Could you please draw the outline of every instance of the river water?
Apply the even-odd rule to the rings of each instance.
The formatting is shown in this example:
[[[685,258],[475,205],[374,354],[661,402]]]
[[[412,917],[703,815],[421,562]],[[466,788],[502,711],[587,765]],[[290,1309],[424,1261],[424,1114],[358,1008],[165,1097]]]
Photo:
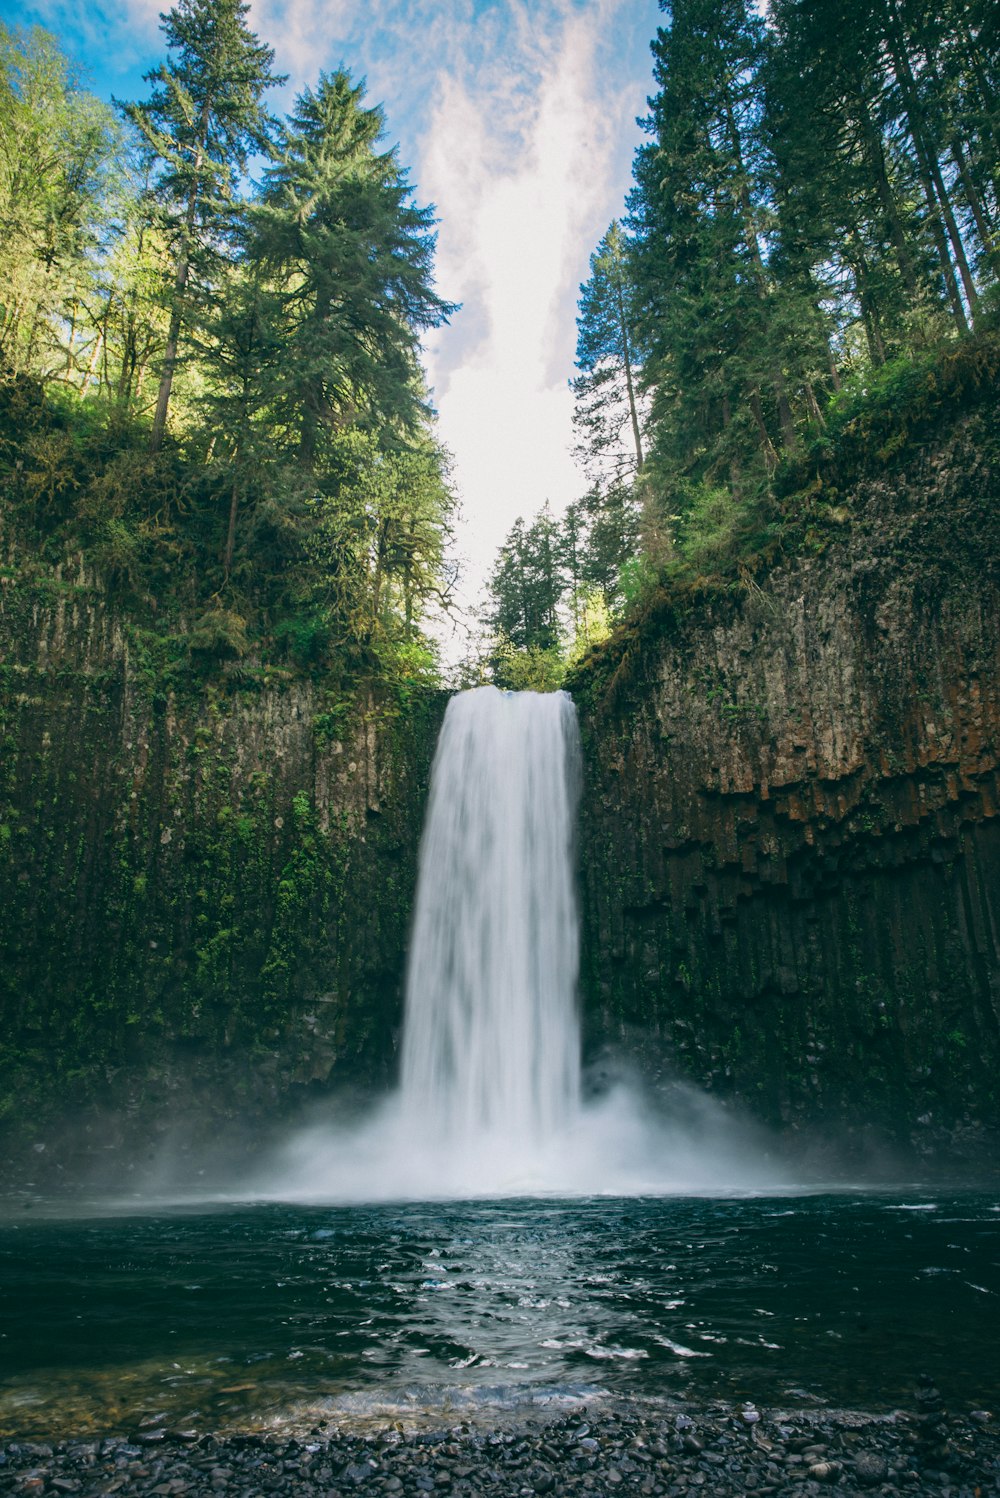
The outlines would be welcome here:
[[[241,1426],[293,1415],[308,1421],[412,1413],[494,1416],[525,1403],[628,1397],[689,1401],[752,1399],[761,1406],[890,1408],[911,1405],[915,1378],[926,1371],[955,1409],[996,1406],[1000,1395],[1000,1194],[939,1195],[916,1191],[798,1196],[555,1201],[541,1199],[338,1207],[261,1205],[149,1215],[34,1220],[31,1210],[0,1222],[0,1432],[27,1435],[72,1430],[133,1430],[158,1417],[173,1425]]]

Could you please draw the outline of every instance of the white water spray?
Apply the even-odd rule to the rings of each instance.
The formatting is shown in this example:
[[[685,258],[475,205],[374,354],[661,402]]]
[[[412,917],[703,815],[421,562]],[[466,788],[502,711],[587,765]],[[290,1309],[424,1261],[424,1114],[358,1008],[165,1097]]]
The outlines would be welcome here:
[[[760,1162],[752,1133],[694,1088],[676,1086],[669,1107],[652,1117],[633,1090],[621,1085],[591,1104],[581,1101],[580,1040],[577,1014],[578,934],[573,858],[574,824],[579,785],[579,755],[575,708],[567,694],[504,693],[486,686],[454,697],[448,706],[433,767],[430,801],[423,841],[408,979],[400,1090],[365,1121],[342,1127],[324,1125],[298,1133],[252,1192],[283,1199],[336,1200],[424,1199],[502,1195],[630,1195],[774,1189],[783,1183]]]

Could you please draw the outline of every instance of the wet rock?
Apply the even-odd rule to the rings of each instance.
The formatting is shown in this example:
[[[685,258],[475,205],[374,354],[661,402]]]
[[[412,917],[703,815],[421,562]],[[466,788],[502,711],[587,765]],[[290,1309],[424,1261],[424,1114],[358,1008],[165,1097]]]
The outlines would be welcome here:
[[[961,1474],[948,1476],[938,1462],[914,1461],[917,1421],[829,1417],[775,1423],[764,1416],[748,1429],[740,1417],[741,1406],[712,1405],[676,1432],[673,1413],[665,1420],[649,1419],[648,1410],[607,1412],[587,1420],[588,1435],[574,1440],[581,1423],[568,1418],[496,1431],[467,1426],[428,1442],[395,1431],[368,1438],[348,1431],[313,1428],[307,1441],[240,1435],[225,1439],[204,1434],[196,1445],[170,1440],[152,1450],[115,1439],[92,1443],[66,1442],[45,1459],[14,1443],[0,1449],[0,1472],[10,1493],[81,1494],[81,1498],[118,1494],[125,1498],[209,1498],[212,1493],[240,1498],[333,1498],[353,1492],[390,1495],[454,1494],[456,1498],[545,1498],[550,1494],[602,1498],[613,1492],[657,1498],[816,1498],[829,1491],[855,1498],[863,1491],[881,1492],[888,1498],[971,1498],[978,1485],[983,1498],[996,1493],[1000,1432],[994,1423],[954,1418],[951,1431]],[[756,1436],[763,1425],[771,1451],[760,1449]],[[675,1449],[668,1453],[658,1437],[666,1430]],[[699,1450],[684,1450],[684,1436],[698,1442]],[[580,1453],[580,1440],[593,1441],[594,1451]],[[144,1461],[123,1455],[126,1450],[145,1455]]]
[[[888,1464],[884,1456],[874,1451],[861,1451],[855,1456],[853,1465],[854,1474],[859,1481],[866,1485],[873,1485],[885,1481],[888,1473]]]
[[[359,1484],[365,1482],[372,1476],[376,1469],[373,1463],[367,1461],[359,1463],[350,1463],[346,1465],[341,1474],[342,1481],[355,1484]]]

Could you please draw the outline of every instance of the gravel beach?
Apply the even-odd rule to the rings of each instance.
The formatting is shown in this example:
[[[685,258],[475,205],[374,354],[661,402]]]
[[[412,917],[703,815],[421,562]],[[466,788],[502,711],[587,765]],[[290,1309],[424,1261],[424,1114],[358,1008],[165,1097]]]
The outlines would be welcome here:
[[[779,1411],[721,1404],[686,1410],[643,1402],[557,1413],[505,1414],[492,1425],[482,1411],[476,1421],[412,1427],[405,1422],[346,1426],[332,1420],[268,1431],[217,1434],[152,1425],[126,1436],[47,1443],[9,1441],[0,1446],[0,1490],[19,1494],[80,1494],[233,1495],[238,1498],[274,1493],[302,1495],[372,1494],[520,1495],[572,1493],[586,1495],[775,1495],[779,1498],[814,1498],[828,1490],[844,1495],[939,1495],[943,1498],[989,1498],[1000,1493],[1000,1423],[990,1411],[948,1414],[936,1389],[925,1382],[915,1389],[912,1407],[878,1415],[849,1411]]]

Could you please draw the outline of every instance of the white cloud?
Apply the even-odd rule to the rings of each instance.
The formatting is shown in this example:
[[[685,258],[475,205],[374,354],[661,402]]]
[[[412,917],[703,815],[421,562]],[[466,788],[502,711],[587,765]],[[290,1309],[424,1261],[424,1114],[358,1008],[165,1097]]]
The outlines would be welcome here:
[[[452,327],[437,334],[428,345],[428,370],[439,410],[441,437],[455,455],[455,471],[466,517],[460,541],[470,563],[466,597],[477,599],[493,556],[517,515],[533,513],[547,499],[559,510],[580,492],[583,483],[570,458],[572,400],[566,384],[573,370],[576,297],[592,251],[611,218],[620,213],[646,80],[608,70],[607,43],[624,14],[636,10],[627,0],[606,0],[578,7],[565,2],[544,7],[512,4],[504,51],[489,58],[486,69],[459,68],[438,98],[421,158],[421,189],[435,200],[441,217],[437,275],[444,294],[464,304]]]
[[[450,449],[464,516],[458,543],[468,562],[464,597],[474,605],[497,549],[518,514],[532,514],[548,499],[558,511],[582,490],[582,481],[570,458],[572,401],[567,383],[573,371],[576,299],[592,251],[613,216],[620,215],[650,73],[648,44],[657,20],[656,0],[280,0],[254,0],[253,24],[277,49],[277,66],[291,73],[295,89],[343,61],[368,82],[369,102],[386,102],[390,140],[401,140],[401,161],[411,168],[419,202],[435,202],[439,219],[437,279],[442,295],[463,305],[451,324],[428,339],[426,362],[444,444]]]
[[[289,73],[288,87],[272,106],[279,110],[320,73],[343,64],[368,83],[368,101],[385,104],[390,142],[399,142],[401,163],[410,169],[418,203],[435,202],[440,223],[436,278],[442,295],[464,305],[451,324],[428,340],[426,363],[464,510],[460,546],[469,558],[466,597],[476,600],[497,548],[518,514],[532,514],[547,498],[558,510],[583,487],[569,456],[576,297],[592,251],[612,218],[620,214],[638,134],[634,121],[650,88],[649,42],[658,20],[657,0],[252,0],[251,25],[275,49],[277,70]],[[116,93],[136,97],[135,71],[161,56],[158,14],[171,0],[124,0],[82,9],[70,0],[29,0],[51,24],[73,21],[92,56],[103,55]]]
[[[341,61],[338,43],[351,27],[358,11],[357,0],[251,0],[250,24],[260,37],[276,50],[276,70],[288,74],[292,91],[299,92],[304,86],[313,84],[321,68],[331,69]]]

